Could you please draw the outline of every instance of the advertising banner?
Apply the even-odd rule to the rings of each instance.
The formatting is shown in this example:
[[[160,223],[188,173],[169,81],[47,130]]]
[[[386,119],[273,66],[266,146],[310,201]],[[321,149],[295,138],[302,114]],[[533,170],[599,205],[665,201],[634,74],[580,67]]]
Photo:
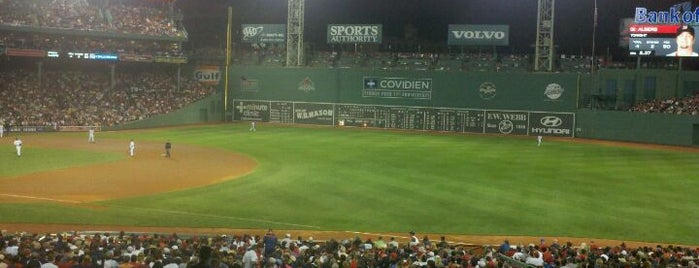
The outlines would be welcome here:
[[[494,110],[492,111],[486,111],[485,133],[508,134],[527,135],[528,121],[528,113],[523,111],[498,111]]]
[[[563,137],[573,137],[574,133],[574,114],[570,113],[533,112],[532,112],[530,114],[530,135],[552,136]]]
[[[243,43],[286,43],[286,24],[243,24],[241,27],[242,36],[241,38]]]
[[[329,24],[327,30],[327,44],[342,44],[369,43],[382,44],[382,25],[378,24]]]
[[[153,62],[153,56],[151,55],[130,54],[128,53],[120,53],[119,55],[119,59],[120,61],[129,62]]]
[[[198,65],[194,71],[194,79],[199,82],[203,84],[210,85],[218,85],[221,79],[222,75],[219,66],[211,65]]]
[[[509,46],[509,25],[472,25],[450,24],[448,27],[448,45],[479,46]]]
[[[9,56],[30,57],[42,57],[42,58],[46,56],[46,51],[34,49],[23,49],[11,48],[7,48],[6,51],[6,55]]]
[[[233,120],[254,121],[262,121],[266,122],[269,121],[270,108],[268,101],[244,101],[234,101],[233,106],[234,109],[233,114]]]
[[[187,57],[181,56],[180,57],[174,56],[155,56],[154,59],[155,62],[164,63],[176,63],[174,64],[181,63],[187,63],[188,59]]]
[[[294,103],[294,123],[306,124],[329,125],[334,125],[334,108],[333,104],[317,103]]]
[[[362,97],[391,98],[418,99],[431,99],[432,88],[433,84],[431,78],[415,78],[393,77],[363,77],[363,84]]]

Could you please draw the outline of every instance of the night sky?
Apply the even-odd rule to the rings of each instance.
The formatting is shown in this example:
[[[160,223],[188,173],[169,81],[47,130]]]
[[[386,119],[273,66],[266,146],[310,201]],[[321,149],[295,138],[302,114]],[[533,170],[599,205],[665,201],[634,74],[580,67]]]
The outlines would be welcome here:
[[[419,40],[446,43],[448,24],[505,24],[510,26],[510,46],[504,49],[519,53],[532,53],[536,35],[537,0],[306,0],[304,41],[325,44],[326,24],[382,24],[384,40],[404,38],[405,29],[413,29]],[[177,0],[178,7],[182,9],[185,15],[185,26],[190,33],[190,41],[192,46],[225,44],[226,7],[233,6],[234,35],[240,28],[240,24],[255,23],[286,24],[287,0]],[[555,18],[554,39],[558,47],[558,52],[564,54],[589,55],[592,47],[594,0],[557,0],[555,4]],[[658,11],[665,10],[679,1],[645,0],[641,1],[619,0],[598,0],[598,24],[595,43],[597,54],[625,55],[626,51],[618,46],[620,19],[634,16],[635,7],[639,6]],[[697,0],[692,0],[693,7],[698,7]]]

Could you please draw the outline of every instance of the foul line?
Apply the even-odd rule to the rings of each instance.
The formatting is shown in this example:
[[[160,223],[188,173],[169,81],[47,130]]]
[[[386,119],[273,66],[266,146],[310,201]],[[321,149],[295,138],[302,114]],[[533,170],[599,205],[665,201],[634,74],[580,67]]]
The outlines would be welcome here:
[[[66,200],[50,198],[41,197],[29,196],[20,195],[10,194],[6,194],[0,193],[0,196],[4,196],[18,198],[30,199],[41,200],[51,201],[65,203],[70,203],[77,204],[82,202],[71,200]]]
[[[142,210],[159,212],[164,213],[177,214],[189,216],[199,216],[217,218],[229,219],[246,221],[262,223],[282,225],[318,229],[323,229],[318,226],[299,224],[267,220],[228,216],[214,215],[210,214],[196,213],[168,210],[160,209],[144,208],[124,207],[120,206],[104,205],[109,207],[120,208],[137,209]]]

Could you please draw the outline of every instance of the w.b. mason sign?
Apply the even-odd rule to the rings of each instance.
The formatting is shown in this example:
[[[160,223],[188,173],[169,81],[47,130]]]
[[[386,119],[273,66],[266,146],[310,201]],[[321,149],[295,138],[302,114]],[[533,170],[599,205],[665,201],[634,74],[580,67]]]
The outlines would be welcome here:
[[[448,27],[448,45],[484,46],[482,45],[491,46],[509,46],[509,25],[473,25],[451,24]]]

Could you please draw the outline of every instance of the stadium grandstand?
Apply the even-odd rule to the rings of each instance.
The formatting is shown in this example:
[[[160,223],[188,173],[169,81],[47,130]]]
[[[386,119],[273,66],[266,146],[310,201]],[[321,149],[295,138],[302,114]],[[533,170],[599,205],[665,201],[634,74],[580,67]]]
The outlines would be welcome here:
[[[560,137],[584,137],[687,146],[699,146],[699,82],[695,70],[680,69],[680,60],[673,58],[657,58],[641,61],[634,58],[617,59],[586,55],[556,54],[553,68],[544,75],[534,70],[534,54],[487,46],[452,46],[430,42],[417,44],[404,40],[388,39],[382,44],[346,44],[332,45],[307,42],[300,66],[288,66],[286,42],[245,42],[240,35],[232,38],[230,74],[224,73],[227,51],[223,44],[212,44],[192,40],[183,21],[186,16],[174,1],[112,0],[0,0],[0,122],[6,130],[19,132],[38,127],[46,131],[59,131],[91,126],[117,130],[142,123],[158,126],[157,121],[192,123],[243,121],[272,121],[271,116],[247,117],[231,108],[239,101],[266,103],[282,102],[327,105],[365,105],[373,108],[470,109],[483,113],[521,111],[529,118],[540,112],[538,119],[554,115],[576,122],[545,133]],[[162,268],[210,267],[215,268],[374,268],[579,267],[699,267],[699,249],[668,245],[628,247],[624,244],[598,246],[591,243],[575,244],[557,241],[494,245],[468,245],[425,237],[416,243],[390,237],[338,237],[319,240],[287,234],[271,240],[271,233],[177,234],[106,232],[26,233],[3,231],[0,235],[0,268]],[[679,122],[683,126],[676,139],[658,140],[654,130],[640,131],[632,138],[602,131],[584,131],[616,124],[613,119],[596,121],[600,112],[615,113],[616,120],[624,122],[629,114],[664,114],[668,126]],[[371,79],[389,81],[394,75],[432,81],[457,81],[447,85],[452,92],[440,95],[430,82],[429,97],[412,97],[421,94],[375,98],[364,94]],[[506,84],[523,77],[532,77],[536,82],[522,82],[522,87],[533,85],[531,91],[522,90],[493,102],[495,85]],[[365,120],[354,125],[388,128],[417,129],[405,125]],[[191,106],[216,116],[200,116],[193,121],[180,120]],[[325,125],[349,124],[353,117],[340,120],[334,117],[328,122],[296,120],[292,122]],[[348,97],[342,93],[363,81],[364,91]],[[420,130],[468,132],[468,126],[431,130],[425,124]],[[474,132],[487,133],[487,120],[482,118]],[[472,90],[471,101],[456,92]],[[279,81],[289,81],[294,92],[290,93]],[[313,96],[329,84],[337,87]],[[647,123],[659,119],[646,117],[637,120]],[[535,135],[527,125],[522,135]],[[461,86],[463,80],[473,80],[474,85]],[[248,250],[254,253],[254,262],[247,258]],[[477,77],[487,77],[492,80],[475,82]],[[568,96],[559,99],[565,86]],[[564,80],[563,86],[548,80]],[[536,97],[520,98],[532,92]],[[208,266],[199,265],[210,258]]]
[[[205,234],[98,232],[29,233],[2,230],[0,241],[0,267],[82,267],[86,268],[103,267],[200,267],[204,262],[208,267],[233,268],[240,267],[292,268],[331,267],[388,268],[392,267],[411,268],[571,267],[697,267],[699,249],[668,245],[657,245],[634,248],[623,243],[611,246],[599,245],[592,241],[576,244],[555,240],[548,242],[544,240],[523,244],[512,244],[506,239],[499,245],[473,245],[449,242],[443,236],[436,240],[425,236],[415,242],[391,236],[359,237],[341,237],[319,240],[312,237],[292,237],[291,233],[277,236],[272,230],[259,234],[249,233]]]

